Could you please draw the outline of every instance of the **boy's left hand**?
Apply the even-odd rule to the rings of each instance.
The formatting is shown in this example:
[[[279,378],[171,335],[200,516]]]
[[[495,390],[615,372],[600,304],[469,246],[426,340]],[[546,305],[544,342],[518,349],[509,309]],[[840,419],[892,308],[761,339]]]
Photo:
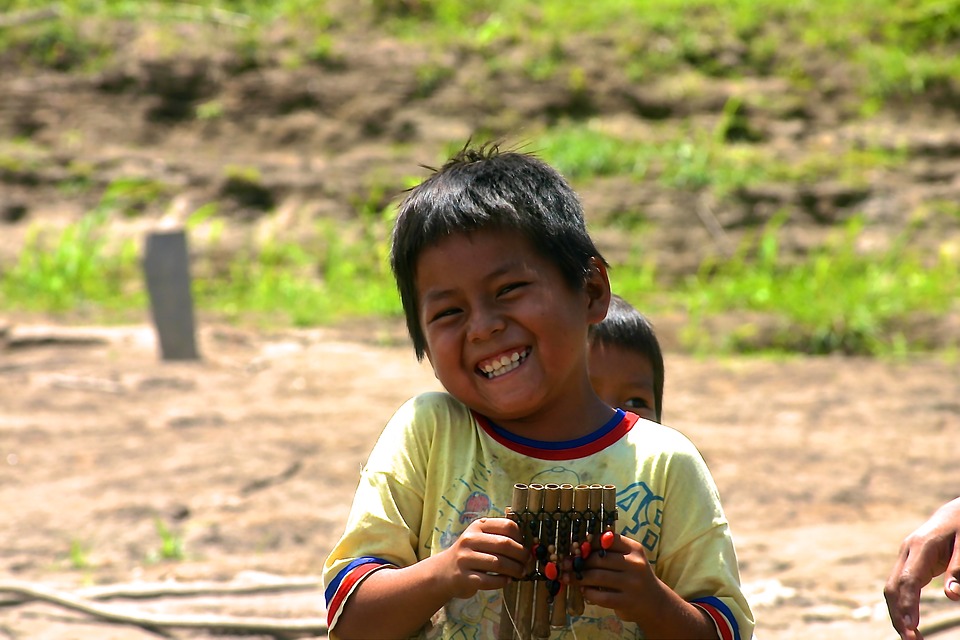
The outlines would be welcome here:
[[[647,559],[643,547],[637,542],[625,536],[615,535],[613,543],[601,558],[599,551],[595,551],[586,559],[582,580],[570,582],[573,587],[579,584],[586,602],[614,610],[619,618],[626,621],[641,622],[651,615],[656,615],[660,593],[660,583]]]

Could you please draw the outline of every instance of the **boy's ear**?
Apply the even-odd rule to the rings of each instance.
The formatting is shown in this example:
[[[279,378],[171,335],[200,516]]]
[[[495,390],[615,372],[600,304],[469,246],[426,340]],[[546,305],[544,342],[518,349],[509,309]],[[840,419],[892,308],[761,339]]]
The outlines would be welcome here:
[[[587,301],[588,320],[590,324],[595,324],[600,322],[605,318],[611,298],[611,289],[606,266],[598,259],[594,257],[590,259],[590,270],[587,276],[584,289],[588,297]]]

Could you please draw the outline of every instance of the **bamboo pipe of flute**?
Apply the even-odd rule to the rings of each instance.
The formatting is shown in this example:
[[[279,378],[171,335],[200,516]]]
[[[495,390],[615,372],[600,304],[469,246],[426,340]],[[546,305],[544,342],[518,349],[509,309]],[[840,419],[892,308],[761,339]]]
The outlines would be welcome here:
[[[599,484],[592,484],[589,489],[590,495],[590,510],[593,515],[588,538],[594,551],[601,551],[600,540],[603,528],[602,516],[603,514],[603,486]]]
[[[616,486],[607,484],[603,486],[602,493],[603,512],[604,514],[604,530],[616,531],[617,512],[616,497]]]
[[[535,580],[525,580],[520,583],[517,601],[517,615],[515,619],[518,633],[520,640],[530,640],[532,627],[535,589]],[[542,484],[531,484],[528,488],[525,514],[524,533],[524,547],[532,550],[534,543],[531,522],[535,519],[539,519],[543,510],[544,488]]]
[[[587,485],[577,485],[573,491],[573,519],[571,523],[571,545],[573,549],[573,542],[577,542],[576,553],[580,553],[579,545],[585,540],[586,530],[586,521],[583,516],[589,508],[589,489]],[[575,584],[567,590],[567,613],[572,616],[581,616],[584,611],[584,603],[579,586]]]
[[[550,595],[544,570],[550,558],[538,558],[533,623],[533,638],[544,640],[550,637],[550,620],[549,603]],[[544,495],[538,536],[540,545],[553,546],[555,551],[555,540],[551,540],[554,529],[553,514],[559,509],[560,489],[559,484],[547,484],[544,488]]]
[[[556,563],[558,570],[558,580],[561,573],[564,560],[570,556],[570,536],[569,515],[572,508],[574,487],[570,484],[561,484],[559,490],[559,510],[555,517],[555,553],[551,561]],[[567,620],[567,598],[568,590],[566,586],[561,583],[559,590],[553,598],[550,623],[552,628],[562,628],[566,626]]]

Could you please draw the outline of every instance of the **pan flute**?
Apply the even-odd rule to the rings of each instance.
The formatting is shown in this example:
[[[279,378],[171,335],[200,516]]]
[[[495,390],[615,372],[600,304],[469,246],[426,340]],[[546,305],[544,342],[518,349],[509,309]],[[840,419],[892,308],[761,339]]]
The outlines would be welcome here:
[[[551,629],[566,627],[569,616],[583,615],[584,603],[578,587],[568,588],[560,580],[563,571],[580,578],[584,560],[594,550],[602,554],[616,528],[616,487],[612,485],[518,484],[514,486],[511,506],[506,508],[506,516],[518,523],[521,532],[523,545],[531,551],[530,570],[521,580],[512,582],[504,589],[498,640],[528,640],[549,638]]]

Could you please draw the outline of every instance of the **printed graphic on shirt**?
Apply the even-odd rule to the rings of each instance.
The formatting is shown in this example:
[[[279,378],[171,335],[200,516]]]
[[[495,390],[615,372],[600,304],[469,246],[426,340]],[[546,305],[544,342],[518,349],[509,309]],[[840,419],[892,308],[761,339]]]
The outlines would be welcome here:
[[[445,530],[435,529],[436,537],[439,541],[440,550],[449,548],[470,523],[482,517],[494,517],[503,515],[505,507],[493,504],[487,490],[488,485],[491,481],[491,471],[479,461],[472,472],[474,477],[457,479],[456,484],[441,496],[436,522],[449,524]],[[433,549],[433,543],[429,540],[424,542],[425,549]]]
[[[663,503],[663,497],[654,495],[646,483],[641,481],[617,492],[618,524],[621,528],[621,533],[640,542],[645,548],[649,554],[651,564],[655,564],[656,550],[660,537],[660,532],[662,525]]]

